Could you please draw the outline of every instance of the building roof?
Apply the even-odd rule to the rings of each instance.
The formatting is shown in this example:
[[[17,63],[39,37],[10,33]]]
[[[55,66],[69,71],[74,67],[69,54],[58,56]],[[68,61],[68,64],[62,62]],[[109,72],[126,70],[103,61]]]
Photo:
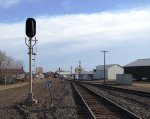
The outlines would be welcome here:
[[[148,59],[139,59],[128,64],[123,67],[130,67],[143,66],[150,66],[150,58],[146,58]]]
[[[109,65],[105,65],[105,68],[106,70],[112,67],[113,66],[117,65],[121,67],[120,65],[116,64],[107,64]],[[100,65],[96,66],[96,69],[100,70],[104,70],[104,65]]]

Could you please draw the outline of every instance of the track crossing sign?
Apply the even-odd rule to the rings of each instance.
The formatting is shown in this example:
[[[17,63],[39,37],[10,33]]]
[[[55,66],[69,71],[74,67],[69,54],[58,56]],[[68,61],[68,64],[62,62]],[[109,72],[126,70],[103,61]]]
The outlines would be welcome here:
[[[50,81],[46,81],[45,85],[46,85],[47,90],[50,92],[52,88],[52,82]]]
[[[46,87],[49,92],[50,98],[50,102],[51,106],[53,106],[53,102],[52,95],[51,91],[53,87],[52,85],[52,81],[46,81],[45,83]]]

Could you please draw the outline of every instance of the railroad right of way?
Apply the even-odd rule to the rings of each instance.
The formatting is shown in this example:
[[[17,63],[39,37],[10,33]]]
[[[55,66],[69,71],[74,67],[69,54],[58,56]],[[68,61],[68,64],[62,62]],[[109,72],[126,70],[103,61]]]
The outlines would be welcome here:
[[[133,113],[126,109],[122,107],[105,97],[100,94],[99,94],[93,90],[92,90],[86,86],[82,85],[78,83],[74,83],[71,85],[73,85],[75,89],[78,93],[78,97],[75,98],[80,98],[84,104],[84,105],[87,109],[89,113],[89,115],[87,117],[88,119],[90,114],[90,118],[95,119],[113,119],[111,118],[120,119],[142,119],[142,118]]]

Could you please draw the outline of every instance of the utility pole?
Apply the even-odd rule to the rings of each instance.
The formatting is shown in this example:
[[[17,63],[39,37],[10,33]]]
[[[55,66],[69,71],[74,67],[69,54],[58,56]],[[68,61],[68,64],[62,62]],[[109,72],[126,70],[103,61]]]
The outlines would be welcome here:
[[[80,80],[81,76],[81,61],[77,61],[79,62],[79,75],[78,77]]]
[[[104,85],[105,83],[106,78],[105,75],[105,53],[110,52],[108,51],[104,51],[106,50],[102,51],[100,51],[104,53]]]
[[[60,74],[60,70],[61,70],[59,66],[59,76]]]
[[[73,67],[71,65],[71,79],[72,77],[72,71]]]

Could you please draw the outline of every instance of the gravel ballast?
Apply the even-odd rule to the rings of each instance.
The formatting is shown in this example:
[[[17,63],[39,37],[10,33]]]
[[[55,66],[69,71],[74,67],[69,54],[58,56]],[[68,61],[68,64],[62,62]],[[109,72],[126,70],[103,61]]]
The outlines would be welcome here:
[[[95,87],[96,86],[86,85],[84,83],[84,85],[100,94],[101,95],[107,98],[121,106],[135,114],[143,119],[149,119],[150,117],[150,102],[149,98],[147,98],[135,95],[125,93],[117,91],[109,90],[101,88]]]
[[[75,102],[73,97],[71,87],[69,82],[67,81],[66,80],[63,84],[59,79],[51,79],[52,83],[51,96],[50,98],[50,93],[46,88],[45,83],[47,80],[34,81],[33,84],[33,90],[34,98],[39,102],[36,104],[30,104],[26,102],[27,97],[28,93],[28,85],[23,85],[23,86],[11,89],[0,91],[0,103],[1,101],[0,108],[0,118],[3,119],[76,119],[78,118],[78,114],[77,114]],[[52,103],[51,101],[52,99]]]

